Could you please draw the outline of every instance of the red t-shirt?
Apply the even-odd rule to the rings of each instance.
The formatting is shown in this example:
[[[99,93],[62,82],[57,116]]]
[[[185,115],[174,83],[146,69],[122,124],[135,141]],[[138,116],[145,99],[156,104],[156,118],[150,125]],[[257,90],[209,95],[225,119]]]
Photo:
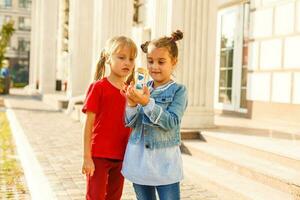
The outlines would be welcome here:
[[[120,90],[112,85],[107,79],[108,78],[104,78],[91,84],[88,90],[86,99],[83,107],[82,112],[92,112],[96,114],[93,129],[91,145],[92,153],[92,157],[98,157],[116,159],[123,160],[124,155],[130,132],[130,128],[126,128],[124,122],[126,101],[125,97],[121,95]]]

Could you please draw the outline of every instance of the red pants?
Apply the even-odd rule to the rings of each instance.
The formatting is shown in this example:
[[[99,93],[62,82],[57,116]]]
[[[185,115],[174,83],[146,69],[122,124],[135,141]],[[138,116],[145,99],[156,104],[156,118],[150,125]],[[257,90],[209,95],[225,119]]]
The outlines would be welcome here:
[[[119,200],[121,199],[124,181],[124,178],[121,173],[122,165],[122,161],[112,160],[113,159],[97,158],[93,158],[95,169],[93,176],[87,176],[87,189],[86,200]]]

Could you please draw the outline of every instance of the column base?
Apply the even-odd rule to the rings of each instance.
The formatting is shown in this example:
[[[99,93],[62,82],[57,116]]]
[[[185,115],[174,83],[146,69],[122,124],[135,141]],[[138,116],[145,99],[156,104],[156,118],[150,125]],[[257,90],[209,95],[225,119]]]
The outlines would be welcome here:
[[[33,95],[39,95],[40,94],[38,90],[39,89],[37,89],[35,84],[30,84],[26,86],[25,85],[24,89],[26,92],[26,94]]]
[[[182,120],[181,127],[181,128],[186,129],[192,129],[207,128],[211,128],[215,127],[214,120],[214,114],[211,110],[211,112],[203,111],[187,111],[187,113],[186,111]]]

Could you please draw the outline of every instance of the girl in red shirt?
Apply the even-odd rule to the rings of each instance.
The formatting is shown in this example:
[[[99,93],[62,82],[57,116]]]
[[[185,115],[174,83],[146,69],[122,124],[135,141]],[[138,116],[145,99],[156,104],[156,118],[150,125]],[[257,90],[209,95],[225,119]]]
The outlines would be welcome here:
[[[124,115],[126,103],[126,98],[119,92],[124,86],[125,81],[128,76],[132,75],[134,67],[134,61],[137,54],[137,48],[132,40],[123,36],[111,38],[102,52],[100,59],[97,65],[97,69],[94,77],[95,81],[90,85],[82,111],[87,114],[84,130],[84,155],[83,160],[82,173],[87,175],[87,187],[86,200],[120,200],[122,195],[124,179],[121,173],[122,163],[126,146],[130,133],[130,129],[125,127],[124,120]],[[110,72],[108,76],[104,78],[105,69],[105,65],[110,66]]]

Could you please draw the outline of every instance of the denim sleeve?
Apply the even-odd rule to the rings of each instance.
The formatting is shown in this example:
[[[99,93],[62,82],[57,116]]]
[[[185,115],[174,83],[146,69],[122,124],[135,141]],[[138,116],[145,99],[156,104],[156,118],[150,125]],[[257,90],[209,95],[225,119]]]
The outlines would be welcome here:
[[[151,97],[149,103],[145,106],[143,108],[144,113],[148,113],[148,115],[150,115],[155,105],[155,100],[152,98]]]
[[[139,106],[133,107],[126,106],[125,117],[125,126],[128,127],[134,127],[135,123],[137,119]]]
[[[173,100],[170,104],[166,110],[165,110],[160,106],[156,104],[154,106],[151,112],[144,112],[145,114],[153,124],[157,125],[162,128],[166,130],[169,130],[180,125],[181,120],[185,110],[187,106],[187,91],[185,87],[181,86],[175,93]]]

